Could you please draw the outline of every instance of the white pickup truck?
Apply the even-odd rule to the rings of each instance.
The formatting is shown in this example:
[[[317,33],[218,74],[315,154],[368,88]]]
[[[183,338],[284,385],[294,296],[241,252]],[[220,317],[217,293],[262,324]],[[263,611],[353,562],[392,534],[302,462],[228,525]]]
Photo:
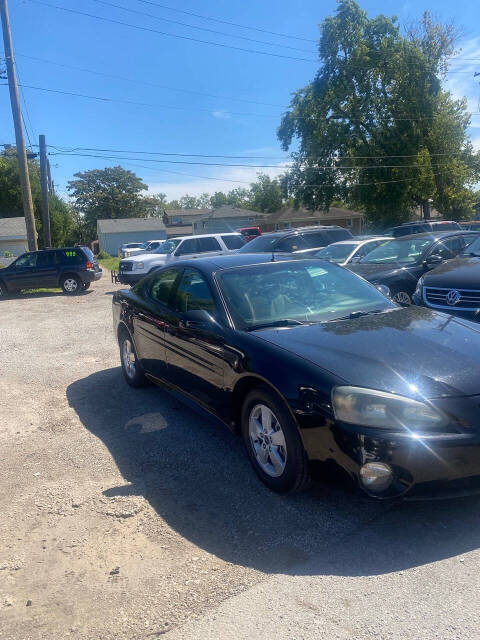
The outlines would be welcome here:
[[[220,234],[211,234],[177,237],[162,242],[159,247],[150,253],[137,255],[120,260],[118,278],[121,283],[132,285],[136,283],[153,270],[170,263],[182,259],[190,259],[196,257],[205,257],[232,253],[242,247],[245,243],[240,233],[224,233]]]

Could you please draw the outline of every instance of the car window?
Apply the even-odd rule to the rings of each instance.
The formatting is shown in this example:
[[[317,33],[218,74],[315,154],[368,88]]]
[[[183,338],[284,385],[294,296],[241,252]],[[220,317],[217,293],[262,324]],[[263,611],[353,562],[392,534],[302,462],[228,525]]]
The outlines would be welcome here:
[[[85,258],[81,250],[73,248],[75,249],[67,249],[60,252],[62,264],[67,264],[76,265],[81,264],[85,262]]]
[[[344,262],[357,245],[354,243],[347,243],[345,244],[332,244],[327,246],[315,253],[315,256],[336,263]]]
[[[350,239],[353,237],[351,233],[348,229],[341,228],[337,229],[331,228],[333,229],[327,229],[323,231],[326,237],[328,243],[337,242]]]
[[[393,307],[392,303],[374,287],[349,271],[331,263],[315,261],[302,261],[282,261],[245,267],[227,269],[219,273],[219,279],[228,306],[235,323],[247,329],[253,325],[273,323],[287,319],[302,322],[322,322],[346,316],[354,310],[377,311]]]
[[[89,247],[83,246],[81,248],[82,251],[86,256],[88,260],[93,261],[95,258],[93,253]]]
[[[362,264],[385,264],[394,263],[407,264],[417,262],[421,256],[433,242],[432,237],[413,237],[411,238],[398,238],[381,245],[369,253],[359,261]]]
[[[38,253],[26,253],[18,258],[15,262],[15,268],[20,268],[35,267],[37,263],[37,259]]]
[[[307,248],[323,247],[329,244],[334,241],[333,235],[330,240],[327,234],[322,231],[312,233],[306,233],[302,234],[302,238],[304,241]]]
[[[430,255],[437,255],[441,257],[445,260],[450,259],[454,257],[464,249],[465,245],[463,238],[459,236],[459,237],[450,238],[437,242],[430,251]]]
[[[41,267],[56,266],[59,262],[59,257],[58,252],[54,251],[46,251],[38,254],[37,261],[37,267]]]
[[[215,309],[215,304],[209,287],[205,279],[197,270],[187,268],[183,273],[177,291],[175,305],[176,311],[185,312],[196,310],[206,310],[212,313]]]
[[[279,235],[275,234],[263,234],[265,235],[260,235],[244,245],[243,247],[239,249],[239,253],[268,253],[273,251],[279,239]]]
[[[231,250],[238,249],[244,245],[245,243],[241,237],[240,236],[232,235],[224,235],[226,236],[221,236],[222,239],[227,248],[227,249]]]
[[[197,239],[190,238],[192,239],[187,239],[182,242],[178,247],[174,255],[180,256],[182,255],[193,254],[197,252]]]
[[[461,229],[460,225],[456,222],[452,221],[453,222],[434,222],[430,223],[433,230],[440,231],[445,231]]]
[[[293,235],[285,238],[277,243],[274,247],[274,251],[291,253],[292,252],[308,248],[304,240],[301,236],[297,235]],[[251,242],[255,242],[262,237],[259,237]]]
[[[221,251],[222,248],[217,239],[213,237],[200,237],[202,238],[197,238],[198,252],[201,253],[213,251]]]
[[[154,301],[162,304],[168,306],[175,284],[180,272],[178,269],[169,269],[160,271],[153,275],[147,286],[149,295]]]

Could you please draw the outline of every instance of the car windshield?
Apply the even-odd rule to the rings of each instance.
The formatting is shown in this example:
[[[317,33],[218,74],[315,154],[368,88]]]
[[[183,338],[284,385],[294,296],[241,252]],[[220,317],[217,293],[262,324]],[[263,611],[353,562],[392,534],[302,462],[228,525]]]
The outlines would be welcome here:
[[[480,236],[478,236],[474,241],[469,244],[463,252],[462,251],[463,255],[472,255],[480,257]],[[467,242],[468,244],[468,239]]]
[[[424,252],[435,240],[431,237],[419,237],[415,238],[403,238],[395,239],[376,248],[359,261],[360,264],[386,264],[391,263],[408,264],[418,262],[419,258]]]
[[[144,248],[145,244],[143,243],[129,243],[123,246],[125,247],[123,248],[127,249]]]
[[[228,269],[219,274],[219,281],[235,324],[246,330],[271,326],[317,322],[324,322],[349,317],[353,314],[360,314],[378,312],[397,307],[373,286],[349,271],[330,263],[320,263],[315,260],[301,261],[276,262]]]
[[[159,254],[171,254],[176,248],[181,241],[178,239],[171,239],[173,240],[168,240],[161,243],[152,253]]]
[[[272,251],[274,246],[282,236],[265,234],[264,235],[258,236],[245,245],[239,249],[237,253],[267,253]]]
[[[315,253],[316,257],[328,260],[335,263],[340,263],[345,261],[353,250],[358,246],[356,243],[347,243],[343,244],[334,244],[327,246]]]

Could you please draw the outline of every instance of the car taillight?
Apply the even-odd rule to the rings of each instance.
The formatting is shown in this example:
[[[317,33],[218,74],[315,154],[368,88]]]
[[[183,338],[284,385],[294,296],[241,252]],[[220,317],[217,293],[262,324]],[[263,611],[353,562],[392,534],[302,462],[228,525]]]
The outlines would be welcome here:
[[[93,267],[93,266],[92,262],[88,261],[87,260],[86,267],[88,269],[92,269]]]

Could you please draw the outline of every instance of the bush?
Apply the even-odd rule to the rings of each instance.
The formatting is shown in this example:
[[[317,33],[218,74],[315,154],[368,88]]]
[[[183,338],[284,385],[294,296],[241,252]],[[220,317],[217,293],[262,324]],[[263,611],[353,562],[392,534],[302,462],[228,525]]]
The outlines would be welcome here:
[[[97,254],[97,258],[100,259],[107,259],[112,257],[106,251],[102,250]]]
[[[7,258],[12,258],[13,256],[13,255],[10,251],[6,250],[4,253],[4,257]]]

